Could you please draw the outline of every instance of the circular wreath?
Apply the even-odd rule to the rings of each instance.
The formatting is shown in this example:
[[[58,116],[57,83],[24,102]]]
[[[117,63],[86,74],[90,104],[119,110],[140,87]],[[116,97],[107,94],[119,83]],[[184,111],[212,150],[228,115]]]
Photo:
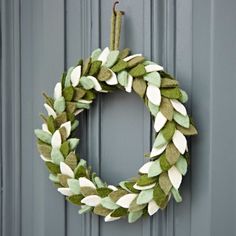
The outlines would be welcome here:
[[[195,135],[197,131],[188,115],[185,107],[182,103],[186,102],[188,98],[186,92],[180,89],[178,81],[164,71],[161,66],[144,58],[141,54],[129,55],[129,48],[122,51],[105,49],[96,49],[88,59],[80,61],[75,67],[71,67],[67,72],[63,74],[61,82],[57,83],[54,90],[54,99],[44,94],[46,102],[44,106],[49,116],[42,115],[44,122],[41,129],[36,129],[35,134],[37,138],[37,147],[50,173],[49,178],[56,186],[58,191],[65,196],[68,201],[81,207],[78,213],[92,212],[100,216],[104,216],[106,221],[112,221],[128,216],[128,221],[132,223],[144,215],[152,215],[160,209],[165,209],[172,195],[178,203],[182,200],[178,190],[182,180],[187,171],[188,159],[188,150],[186,136]],[[147,162],[139,169],[138,177],[120,182],[118,186],[109,185],[103,181],[93,172],[84,159],[79,158],[75,151],[79,141],[74,134],[79,124],[76,116],[81,112],[89,108],[98,93],[108,93],[118,88],[129,93],[133,90],[140,96],[151,113],[156,134],[154,143]]]

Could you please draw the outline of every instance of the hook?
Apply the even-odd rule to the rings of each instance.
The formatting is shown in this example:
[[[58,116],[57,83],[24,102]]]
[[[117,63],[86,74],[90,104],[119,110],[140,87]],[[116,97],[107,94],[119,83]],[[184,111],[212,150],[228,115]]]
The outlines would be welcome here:
[[[114,2],[113,7],[113,12],[115,16],[116,14],[116,4],[117,6],[120,2],[120,0],[118,0]],[[122,11],[120,11],[123,16],[124,14],[124,12]]]

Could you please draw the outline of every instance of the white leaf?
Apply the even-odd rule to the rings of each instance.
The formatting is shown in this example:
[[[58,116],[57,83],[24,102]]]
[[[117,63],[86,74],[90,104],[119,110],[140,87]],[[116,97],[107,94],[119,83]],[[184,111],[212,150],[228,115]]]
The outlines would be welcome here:
[[[52,136],[51,143],[52,147],[55,148],[60,148],[62,140],[61,139],[61,135],[59,131],[60,130],[56,130]]]
[[[84,99],[79,99],[78,102],[86,104],[91,104],[92,102],[93,101],[89,101]]]
[[[92,181],[91,181],[85,177],[80,177],[79,179],[79,183],[80,187],[90,187],[96,189],[96,188]]]
[[[69,137],[71,130],[71,121],[69,121],[64,123],[59,127],[65,127],[66,131],[66,137]]]
[[[182,114],[184,116],[188,115],[187,114],[186,108],[185,107],[182,103],[175,99],[170,99],[171,103],[175,110]]]
[[[167,120],[167,118],[159,111],[156,116],[155,118],[154,127],[155,131],[158,132],[163,128]]]
[[[131,194],[127,194],[118,199],[118,201],[116,201],[116,204],[124,208],[129,208],[129,207],[131,203],[135,198],[137,195],[138,194],[129,193]]]
[[[60,162],[60,170],[62,174],[72,178],[74,178],[74,173],[72,169],[65,163],[64,162]]]
[[[57,117],[56,113],[49,105],[45,103],[44,106],[47,111],[48,115],[49,116],[53,116],[53,118],[56,118]]]
[[[168,174],[170,181],[175,189],[178,189],[182,181],[182,176],[181,174],[175,166],[173,166],[168,170]]]
[[[73,114],[76,116],[82,112],[84,111],[84,109],[80,109],[78,110]]]
[[[69,188],[59,188],[57,189],[58,191],[59,192],[65,196],[72,196],[73,194],[70,190]]]
[[[176,130],[172,138],[172,140],[174,144],[181,154],[185,154],[184,153],[187,147],[187,141],[184,135],[178,130]]]
[[[150,216],[151,216],[156,213],[159,209],[159,207],[154,200],[151,200],[148,205],[148,212]]]
[[[102,65],[106,63],[108,55],[109,55],[110,51],[108,47],[106,47],[99,56],[97,60],[102,61]]]
[[[116,75],[113,71],[109,69],[109,70],[112,74],[111,78],[105,81],[108,85],[114,85],[118,84],[117,76]]]
[[[48,129],[48,128],[47,124],[43,123],[42,126],[42,130],[49,133],[50,135],[51,133]]]
[[[163,145],[165,146],[157,147],[159,148],[153,147],[151,152],[150,154],[150,157],[154,157],[159,155],[164,152],[165,148],[166,150],[167,145]]]
[[[41,159],[46,162],[49,162],[47,161],[51,162],[51,159],[48,158],[43,156],[44,155],[40,155]]]
[[[149,170],[149,169],[154,162],[152,161],[145,163],[139,170],[139,172],[143,174],[147,174]]]
[[[99,83],[97,79],[95,77],[91,76],[88,76],[86,77],[93,81],[94,85],[94,89],[97,91],[101,91],[102,89],[102,88]]]
[[[141,56],[143,55],[141,54],[133,54],[135,55],[131,55],[123,59],[123,60],[127,62],[128,61],[136,57]]]
[[[153,188],[155,185],[155,183],[152,183],[154,184],[144,186],[140,186],[136,184],[133,186],[135,189],[140,190],[145,190]]]
[[[153,72],[156,71],[162,71],[163,69],[163,67],[159,65],[155,64],[151,64],[146,66],[145,65],[145,69],[147,73]]]
[[[161,96],[160,89],[154,85],[153,84],[149,84],[147,88],[146,94],[149,100],[149,101],[158,106],[160,105],[161,101]]]
[[[112,185],[108,185],[108,188],[114,191],[118,190],[118,188]]]
[[[114,221],[120,219],[120,217],[111,217],[111,213],[107,215],[104,219],[105,222],[109,222]]]
[[[133,78],[129,73],[128,77],[128,81],[126,86],[125,87],[126,92],[131,93],[132,91]]]
[[[57,99],[61,97],[62,95],[62,86],[60,82],[59,82],[55,85],[54,92],[54,99]]]
[[[100,197],[96,195],[90,195],[86,197],[81,200],[81,203],[83,203],[87,205],[88,206],[94,207],[100,204],[101,200],[101,197]]]
[[[71,78],[72,86],[75,87],[79,84],[79,80],[81,76],[81,67],[80,65],[76,67],[72,70],[71,74]]]

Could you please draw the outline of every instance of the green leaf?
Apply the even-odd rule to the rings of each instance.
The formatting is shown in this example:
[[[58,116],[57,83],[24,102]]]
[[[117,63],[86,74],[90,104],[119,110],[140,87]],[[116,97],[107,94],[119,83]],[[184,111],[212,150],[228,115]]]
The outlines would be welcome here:
[[[150,101],[149,99],[148,102],[148,106],[150,111],[153,116],[156,116],[159,111],[159,106],[156,105],[151,102]]]
[[[136,183],[138,184],[136,185],[143,186],[144,186],[152,184],[156,182],[157,180],[157,178],[153,177],[149,178],[147,175],[144,175],[140,176],[140,177]]]
[[[171,190],[173,196],[176,202],[178,203],[182,202],[182,198],[178,190],[173,187]]]
[[[90,101],[96,98],[96,94],[90,90],[86,91],[86,93],[83,99],[88,100],[86,101]]]
[[[125,87],[127,86],[128,82],[128,72],[124,70],[120,72],[119,71],[117,78],[118,76],[118,81],[120,84],[121,85]]]
[[[179,88],[170,88],[166,89],[168,88],[163,89],[165,88],[161,89],[161,95],[168,98],[173,99],[178,99],[181,95]]]
[[[119,205],[115,204],[109,197],[106,197],[101,200],[101,205],[106,208],[111,210],[115,210],[115,209],[119,208]]]
[[[81,165],[82,166],[78,166],[75,171],[75,178],[77,179],[81,177],[86,177],[87,176],[86,169],[85,167]]]
[[[78,205],[82,205],[81,200],[85,197],[81,194],[76,194],[78,195],[74,195],[67,197],[67,200],[73,204]]]
[[[127,194],[127,191],[119,189],[119,190],[114,191],[109,194],[109,198],[114,202],[115,202],[120,198],[126,194]]]
[[[71,101],[73,97],[74,93],[74,90],[72,86],[70,86],[63,89],[63,97],[64,97],[66,101]]]
[[[170,121],[173,119],[174,111],[173,107],[169,99],[162,97],[161,101],[160,110],[165,117]]]
[[[164,192],[167,196],[169,192],[172,187],[172,185],[168,176],[167,172],[163,172],[165,173],[160,174],[159,179],[159,184],[161,188]]]
[[[188,100],[188,96],[186,92],[184,90],[180,89],[181,95],[179,99],[182,103],[186,103]]]
[[[103,188],[98,188],[97,191],[99,196],[103,198],[108,196],[112,191],[112,190],[106,187],[101,187]]]
[[[189,128],[185,128],[181,126],[177,125],[177,127],[176,127],[183,135],[188,136],[197,135],[198,133],[195,127],[191,124],[190,124]]]
[[[85,205],[86,206],[81,206],[81,209],[77,212],[80,214],[82,214],[88,212],[92,210],[92,207]]]
[[[170,121],[169,121],[165,124],[164,128],[162,128],[161,132],[163,136],[165,139],[166,140],[169,142],[172,138],[174,134],[175,130],[175,123]]]
[[[182,175],[185,175],[187,172],[187,167],[188,165],[186,160],[181,154],[178,160],[175,165],[176,167]]]
[[[80,187],[80,192],[83,196],[87,197],[85,196],[96,195],[98,194],[96,190],[96,189],[89,187]]]
[[[168,199],[164,192],[160,187],[159,185],[156,185],[154,189],[153,195],[153,199],[157,204],[159,207],[163,209],[164,207],[165,209]]]
[[[83,87],[84,89],[88,90],[93,88],[94,86],[94,84],[92,80],[87,77],[83,76],[80,78],[80,83]]]
[[[171,143],[173,142],[169,143],[166,149],[165,154],[167,160],[170,165],[172,165],[176,163],[180,156],[180,153],[173,143]]]
[[[83,64],[82,71],[82,75],[87,75],[89,71],[91,64],[92,60],[90,57],[86,59]]]
[[[157,148],[165,145],[166,143],[167,145],[167,141],[164,136],[162,132],[159,132],[154,142],[153,146]]]
[[[115,210],[111,213],[111,217],[121,217],[127,215],[128,211],[129,210],[121,207],[119,207],[119,208]]]
[[[55,183],[59,184],[59,179],[58,175],[49,174],[49,180],[50,180]]]
[[[50,172],[51,173],[55,175],[58,175],[56,174],[60,173],[60,167],[57,165],[51,162],[45,162],[45,164]]]
[[[148,177],[152,177],[157,176],[161,173],[162,173],[162,170],[160,165],[160,161],[159,159],[155,161],[150,167],[148,173]]]
[[[64,143],[63,142],[60,148],[60,150],[64,157],[66,157],[69,153],[69,144],[66,140]]]
[[[59,165],[61,164],[59,163],[64,161],[64,157],[58,148],[52,148],[51,156],[52,160],[55,164]]]
[[[153,189],[147,189],[149,190],[145,190],[141,191],[139,195],[138,196],[137,201],[136,201],[138,205],[145,204],[151,201],[153,197]]]
[[[137,77],[139,78],[135,78],[133,81],[133,85],[132,85],[135,92],[136,92],[142,99],[145,94],[146,88],[147,87],[146,82],[142,79],[144,78]]]
[[[34,132],[37,138],[44,142],[48,144],[51,144],[51,141],[52,135],[49,133],[40,129],[35,129]]]
[[[54,99],[46,95],[48,94],[44,93],[43,94],[44,98],[46,103],[51,107],[53,108],[54,100]]]
[[[146,74],[145,67],[143,64],[138,64],[138,65],[132,68],[129,72],[130,75],[134,77],[140,77]]]
[[[175,87],[179,85],[178,81],[173,79],[167,78],[162,78],[161,81],[161,87],[164,88],[168,88]]]
[[[134,67],[143,62],[145,58],[142,56],[137,56],[128,61],[128,68],[130,68]]]
[[[120,59],[124,59],[125,57],[129,56],[131,50],[128,48],[123,49],[120,53],[119,56]]]
[[[92,62],[89,72],[89,75],[92,76],[96,75],[99,71],[102,63],[103,62],[99,61],[96,60]]]
[[[185,128],[189,128],[190,126],[190,120],[188,116],[186,116],[188,115],[184,116],[181,114],[177,112],[174,112],[174,118],[175,122],[179,124],[181,126]]]
[[[127,68],[128,63],[122,60],[119,60],[111,69],[113,72],[117,73]]]
[[[141,210],[145,208],[147,204],[137,204],[137,198],[135,198],[131,203],[129,207],[129,211],[132,212],[136,212]]]
[[[162,154],[160,157],[160,165],[162,170],[165,171],[169,170],[171,167],[171,166],[167,159],[166,158],[165,154]]]
[[[74,113],[76,109],[76,103],[74,102],[66,102],[66,110],[67,112]]]
[[[149,73],[144,76],[144,80],[145,80],[154,85],[158,87],[160,87],[161,82],[161,78],[159,73],[157,72],[153,72]]]
[[[139,191],[133,187],[135,183],[136,182],[125,182],[124,184],[127,189],[133,193],[139,193]]]
[[[58,174],[59,182],[63,187],[68,187],[67,180],[70,178],[67,176],[62,174]]]
[[[67,120],[67,114],[68,113],[64,112],[60,114],[55,118],[55,123],[57,127],[58,127],[62,126],[60,125],[66,122]]]
[[[77,146],[79,142],[79,139],[75,138],[71,138],[66,141],[68,141],[70,146],[70,150],[75,150],[75,149]]]
[[[133,223],[137,221],[143,214],[143,210],[139,210],[141,211],[131,212],[129,213],[128,217],[128,221],[129,223]]]
[[[65,109],[65,101],[64,97],[60,97],[54,101],[54,108],[57,113],[62,113]]]
[[[97,175],[94,179],[94,181],[96,184],[98,188],[102,188],[106,186],[98,176]]]
[[[108,209],[103,207],[102,205],[98,205],[94,208],[93,212],[98,215],[101,216],[108,216],[106,215],[110,214],[111,210]]]
[[[53,134],[55,131],[56,130],[53,116],[49,116],[47,119],[47,126],[49,131]]]
[[[68,156],[66,157],[65,162],[70,168],[71,166],[72,171],[73,170],[76,168],[77,164],[77,158],[75,153],[74,152],[70,152]]]
[[[91,56],[92,60],[92,62],[96,61],[100,55],[102,51],[99,47],[98,49],[96,49],[92,52]]]
[[[102,66],[98,74],[97,79],[100,81],[105,81],[111,78],[112,74],[112,72],[106,67]]]
[[[119,51],[117,50],[113,50],[115,51],[110,51],[109,56],[108,54],[107,60],[105,64],[105,66],[109,68],[113,66],[116,62],[117,61],[119,56]]]
[[[68,179],[67,182],[69,187],[72,193],[73,192],[75,194],[79,194],[80,192],[80,190],[79,181],[75,179]]]
[[[45,144],[37,143],[37,148],[40,154],[46,158],[51,159],[51,151],[52,149],[50,145]]]
[[[67,72],[66,76],[65,77],[64,83],[64,87],[70,87],[71,85],[71,79],[70,81],[71,77],[71,72],[73,71],[74,67],[70,67]]]
[[[87,92],[83,89],[81,88],[74,88],[74,95],[73,100],[77,101],[78,100],[82,98],[83,98],[86,93]]]
[[[89,109],[90,108],[90,104],[79,102],[77,102],[76,105],[77,108],[82,109]]]

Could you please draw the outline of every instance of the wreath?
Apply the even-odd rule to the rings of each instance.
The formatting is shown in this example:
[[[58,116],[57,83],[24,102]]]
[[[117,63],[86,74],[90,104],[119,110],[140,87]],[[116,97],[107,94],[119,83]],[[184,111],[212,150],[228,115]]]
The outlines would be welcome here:
[[[119,43],[119,37],[111,37],[111,47],[103,50],[99,49],[94,50],[89,58],[85,60],[80,60],[78,64],[63,74],[61,81],[56,84],[53,98],[44,93],[45,101],[44,107],[49,115],[41,115],[44,122],[41,129],[36,129],[35,134],[37,138],[37,147],[41,157],[50,173],[49,178],[55,185],[60,193],[64,195],[69,202],[81,206],[79,213],[92,212],[100,216],[104,216],[106,222],[120,219],[127,216],[130,224],[143,216],[155,214],[158,210],[166,207],[172,195],[177,203],[182,201],[179,189],[183,177],[186,173],[189,160],[187,141],[186,136],[197,135],[197,130],[188,115],[184,104],[188,98],[186,92],[179,87],[179,82],[170,75],[164,71],[163,67],[147,59],[140,54],[130,55],[130,50],[126,48],[121,51],[117,50]],[[77,116],[83,111],[89,109],[98,93],[109,93],[119,88],[129,93],[134,91],[144,102],[152,116],[155,133],[155,139],[150,154],[145,156],[150,159],[139,170],[138,176],[121,182],[117,186],[109,185],[93,172],[91,168],[84,159],[80,158],[75,150],[80,140],[75,136],[79,123]],[[114,25],[114,18],[120,25],[122,12],[117,11],[113,13],[112,25]]]

